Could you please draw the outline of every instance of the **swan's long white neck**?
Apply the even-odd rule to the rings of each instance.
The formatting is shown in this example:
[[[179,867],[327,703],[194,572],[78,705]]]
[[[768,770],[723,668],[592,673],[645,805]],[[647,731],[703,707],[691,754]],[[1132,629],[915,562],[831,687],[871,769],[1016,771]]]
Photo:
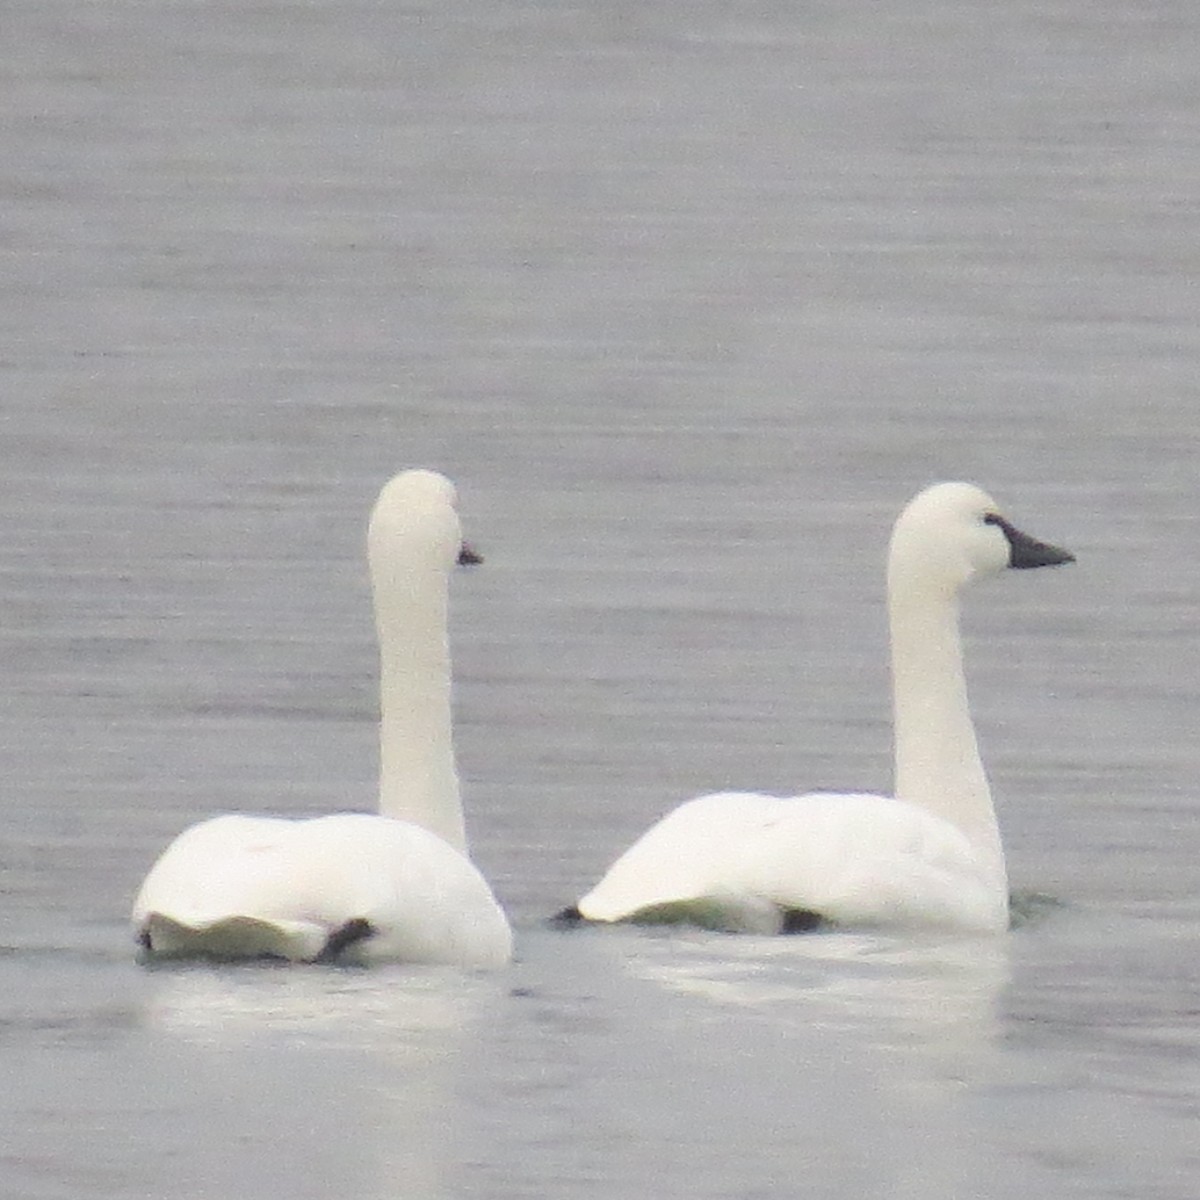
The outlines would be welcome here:
[[[895,794],[899,798],[936,814],[960,828],[982,852],[993,859],[1002,884],[1004,880],[1004,858],[993,803],[970,714],[963,666],[957,592],[922,578],[918,571],[894,559],[889,563],[888,594],[892,660],[895,749]]]
[[[431,831],[466,854],[464,822],[452,744],[451,675],[447,632],[448,582],[446,566],[429,561],[399,567],[389,547],[372,539],[369,546],[376,621],[380,652],[380,811],[384,816],[410,821]]]

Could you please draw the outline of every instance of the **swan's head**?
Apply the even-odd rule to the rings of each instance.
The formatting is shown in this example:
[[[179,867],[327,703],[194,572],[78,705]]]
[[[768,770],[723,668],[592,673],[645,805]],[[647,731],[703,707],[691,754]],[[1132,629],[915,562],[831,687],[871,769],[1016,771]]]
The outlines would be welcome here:
[[[1073,562],[1075,557],[1067,551],[1035,539],[1017,529],[1003,515],[995,501],[978,487],[961,481],[934,484],[918,494],[901,513],[893,530],[889,559],[890,570],[911,580],[922,579],[937,590],[954,593],[974,579],[1012,568],[1024,569]]]
[[[435,566],[447,571],[456,564],[478,563],[483,560],[463,539],[456,508],[457,493],[453,483],[440,473],[426,469],[410,469],[397,474],[381,490],[370,518],[368,539],[371,555],[385,557],[395,565],[420,563]]]

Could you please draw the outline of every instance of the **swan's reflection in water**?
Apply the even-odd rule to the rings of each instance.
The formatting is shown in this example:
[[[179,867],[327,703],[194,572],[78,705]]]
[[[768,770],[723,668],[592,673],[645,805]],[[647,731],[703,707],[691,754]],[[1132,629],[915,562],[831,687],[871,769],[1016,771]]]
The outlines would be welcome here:
[[[842,1188],[848,1179],[860,1179],[865,1190],[884,1184],[892,1197],[973,1195],[979,1183],[973,1110],[977,1085],[995,1075],[1002,1052],[998,1001],[1009,978],[1008,939],[831,933],[787,938],[648,939],[648,952],[638,961],[638,973],[672,991],[704,1000],[722,1026],[735,1019],[757,1058],[777,1058],[777,1075],[790,1078],[792,1121],[780,1121],[777,1141],[796,1147],[819,1191],[822,1171],[831,1171],[823,1186]],[[778,1078],[768,1082],[778,1094],[784,1087]]]
[[[450,1035],[468,1028],[499,987],[494,976],[471,975],[449,968],[399,968],[350,969],[264,965],[228,967],[195,966],[166,968],[155,971],[160,986],[145,1007],[146,1020],[152,1025],[199,1042],[228,1041],[242,1035],[296,1035],[346,1050],[372,1050],[395,1056],[423,1046],[442,1045]]]
[[[660,1179],[657,1196],[783,1194],[801,1177],[807,1194],[870,1194],[884,1183],[893,1197],[977,1194],[978,1117],[968,1084],[990,1075],[988,1057],[998,1052],[996,1004],[1009,973],[1006,939],[925,939],[846,934],[764,939],[618,927],[564,934],[526,927],[513,969],[480,978],[436,971],[214,968],[155,972],[143,1009],[176,1074],[188,1077],[207,1130],[225,1124],[237,1148],[224,1172],[210,1163],[192,1172],[211,1194],[305,1197],[328,1194],[433,1200],[464,1195],[643,1195],[647,1178]]]
[[[858,1046],[924,1056],[935,1074],[971,1073],[995,1048],[999,1031],[998,1003],[1011,974],[1008,938],[844,932],[769,938],[711,935],[691,937],[643,937],[642,953],[628,960],[627,968],[642,978],[737,1013],[740,1019],[767,1023],[782,1031],[801,1029],[848,1037]]]
[[[155,1033],[209,1129],[224,1130],[237,1154],[188,1147],[186,1159],[192,1180],[212,1194],[279,1195],[282,1183],[292,1196],[343,1194],[361,1198],[420,1197],[434,1200],[452,1193],[464,1052],[485,1027],[490,1006],[508,990],[498,978],[439,969],[380,968],[369,970],[243,966],[178,968],[156,971],[143,1008],[144,1025]]]

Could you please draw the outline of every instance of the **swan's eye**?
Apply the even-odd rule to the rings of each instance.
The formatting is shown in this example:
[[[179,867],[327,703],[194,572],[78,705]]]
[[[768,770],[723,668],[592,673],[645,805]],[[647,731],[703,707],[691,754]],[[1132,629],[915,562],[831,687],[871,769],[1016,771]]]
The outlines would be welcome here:
[[[998,526],[1003,528],[1006,523],[1003,517],[996,513],[989,512],[984,515],[983,519],[984,523]]]

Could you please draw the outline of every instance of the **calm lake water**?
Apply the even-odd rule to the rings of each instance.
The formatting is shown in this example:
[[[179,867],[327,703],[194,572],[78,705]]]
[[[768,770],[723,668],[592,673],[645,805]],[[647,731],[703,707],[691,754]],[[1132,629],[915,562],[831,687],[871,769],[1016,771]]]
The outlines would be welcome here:
[[[0,1189],[9,1200],[456,1199],[1115,1197],[1192,1200],[1200,1186],[1200,938],[1197,699],[1200,112],[1194,99],[1200,11],[1191,1],[619,2],[530,0],[9,0],[0,16],[0,639],[5,786],[0,841]],[[614,929],[566,935],[542,926],[667,806],[705,789],[888,788],[891,769],[881,559],[892,517],[917,487],[949,476],[984,484],[1028,531],[1074,549],[1078,564],[979,587],[966,616],[972,697],[1018,891],[1038,916],[1001,941],[840,934],[776,940]],[[395,469],[436,465],[459,481],[465,527],[488,561],[453,582],[458,746],[474,852],[515,920],[520,960],[491,977],[426,970],[137,968],[125,919],[135,888],[158,851],[187,823],[220,810],[312,813],[373,804],[376,678],[362,533],[374,492]]]

